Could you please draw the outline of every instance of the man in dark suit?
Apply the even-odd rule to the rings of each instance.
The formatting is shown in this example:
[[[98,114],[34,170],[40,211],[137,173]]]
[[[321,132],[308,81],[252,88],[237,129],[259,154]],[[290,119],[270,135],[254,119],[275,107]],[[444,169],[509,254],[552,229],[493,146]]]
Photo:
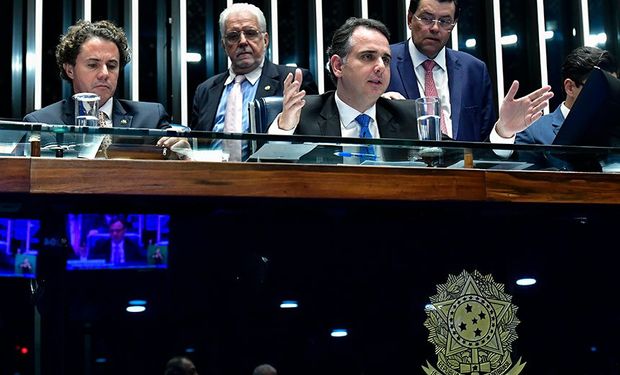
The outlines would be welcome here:
[[[169,117],[162,105],[158,103],[138,102],[114,98],[119,74],[131,58],[128,42],[123,30],[110,22],[104,20],[95,22],[81,21],[69,28],[67,33],[63,35],[56,49],[56,62],[62,78],[72,83],[73,93],[94,93],[100,97],[100,111],[105,114],[107,125],[117,127],[146,128],[160,128],[168,126]],[[41,122],[49,124],[75,124],[75,113],[74,100],[70,97],[24,116],[24,122]]]
[[[487,68],[483,62],[468,54],[446,48],[452,30],[458,19],[459,13],[458,0],[411,0],[407,18],[412,37],[408,40],[391,46],[393,59],[391,63],[392,73],[386,97],[414,99],[424,96],[426,80],[426,61],[431,62],[428,69],[442,103],[443,118],[446,124],[446,133],[450,138],[461,141],[483,141],[488,140],[492,131],[501,137],[515,128],[521,127],[523,117],[528,125],[541,116],[536,112],[526,113],[524,109],[537,108],[552,96],[547,86],[535,91],[520,99],[513,99],[519,87],[517,80],[512,84],[500,110],[500,121],[496,123],[491,82]],[[519,118],[517,122],[510,121]]]
[[[210,78],[198,86],[194,97],[191,122],[192,130],[213,131],[223,131],[224,127],[227,101],[234,83],[234,78],[240,74],[246,77],[241,83],[243,95],[243,105],[242,132],[250,132],[247,111],[248,103],[257,98],[283,95],[283,82],[288,73],[294,72],[295,68],[274,64],[265,58],[265,54],[269,41],[269,36],[266,30],[266,23],[264,15],[260,9],[253,5],[244,3],[236,3],[227,8],[220,14],[219,23],[222,40],[222,45],[231,62],[229,71]],[[310,72],[302,69],[304,80],[303,90],[310,94],[317,94],[318,90]]]
[[[336,85],[336,90],[319,95],[307,95],[301,88],[303,78],[300,71],[296,72],[295,77],[289,74],[284,83],[285,89],[284,93],[283,110],[270,127],[269,132],[273,134],[292,134],[379,138],[418,138],[417,132],[415,107],[412,101],[390,100],[381,98],[388,84],[390,77],[390,65],[389,30],[380,22],[372,19],[350,18],[334,34],[331,45],[327,52],[329,60],[329,69],[332,79]],[[362,125],[358,119],[361,114],[371,117],[368,125]],[[366,128],[369,134],[364,134]]]
[[[105,259],[107,263],[119,264],[141,262],[146,262],[146,258],[139,245],[125,237],[126,231],[126,227],[125,223],[122,219],[117,217],[110,220],[109,228],[110,238],[98,241],[93,248],[92,253],[88,255],[88,259]]]

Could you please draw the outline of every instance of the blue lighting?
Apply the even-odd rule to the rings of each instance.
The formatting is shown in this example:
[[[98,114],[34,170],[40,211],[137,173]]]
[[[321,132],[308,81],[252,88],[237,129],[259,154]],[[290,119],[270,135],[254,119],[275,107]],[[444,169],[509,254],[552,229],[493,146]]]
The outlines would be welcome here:
[[[148,301],[144,300],[137,299],[135,300],[130,300],[129,303],[130,306],[146,306],[147,302]]]
[[[280,304],[280,308],[285,309],[299,308],[298,307],[298,302],[294,300],[285,300]]]

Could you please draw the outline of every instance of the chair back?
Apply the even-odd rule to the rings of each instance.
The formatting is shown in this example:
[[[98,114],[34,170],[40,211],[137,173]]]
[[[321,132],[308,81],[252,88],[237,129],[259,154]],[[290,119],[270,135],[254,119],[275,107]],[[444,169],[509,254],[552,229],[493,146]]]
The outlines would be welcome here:
[[[249,107],[250,131],[253,133],[267,133],[268,127],[282,110],[283,106],[283,97],[277,96],[266,97],[258,98],[251,102]]]

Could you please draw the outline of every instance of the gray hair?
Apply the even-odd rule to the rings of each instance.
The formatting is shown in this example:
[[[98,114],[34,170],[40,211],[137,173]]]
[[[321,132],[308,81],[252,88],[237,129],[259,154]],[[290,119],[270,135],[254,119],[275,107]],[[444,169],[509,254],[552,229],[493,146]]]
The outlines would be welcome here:
[[[228,18],[231,14],[240,12],[244,11],[252,13],[256,18],[258,22],[259,26],[261,32],[266,32],[266,21],[265,17],[263,13],[259,8],[252,4],[246,3],[235,3],[230,6],[222,11],[219,18],[219,23],[220,33],[223,38],[226,31],[225,29],[225,25]]]

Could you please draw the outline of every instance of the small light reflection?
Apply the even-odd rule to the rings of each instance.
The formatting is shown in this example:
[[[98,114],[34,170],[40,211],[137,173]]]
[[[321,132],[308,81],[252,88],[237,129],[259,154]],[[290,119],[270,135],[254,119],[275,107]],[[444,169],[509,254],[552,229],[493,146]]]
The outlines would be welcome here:
[[[186,62],[191,63],[196,63],[201,61],[202,59],[202,57],[200,53],[187,52],[185,56],[186,58]]]
[[[143,306],[128,306],[126,309],[127,312],[134,313],[140,313],[145,311],[147,307]]]
[[[280,308],[285,309],[297,308],[298,306],[298,302],[293,300],[285,300],[280,304]]]
[[[465,46],[468,48],[472,48],[476,47],[477,43],[477,42],[475,38],[470,38],[465,41]]]
[[[331,333],[331,336],[336,338],[340,338],[345,337],[348,335],[348,331],[345,329],[333,329]]]
[[[521,278],[516,281],[516,284],[520,286],[531,286],[535,284],[536,284],[537,280],[534,278]]]
[[[500,40],[502,45],[506,46],[515,45],[517,44],[518,40],[518,39],[517,35],[514,34],[510,35],[502,36]]]

